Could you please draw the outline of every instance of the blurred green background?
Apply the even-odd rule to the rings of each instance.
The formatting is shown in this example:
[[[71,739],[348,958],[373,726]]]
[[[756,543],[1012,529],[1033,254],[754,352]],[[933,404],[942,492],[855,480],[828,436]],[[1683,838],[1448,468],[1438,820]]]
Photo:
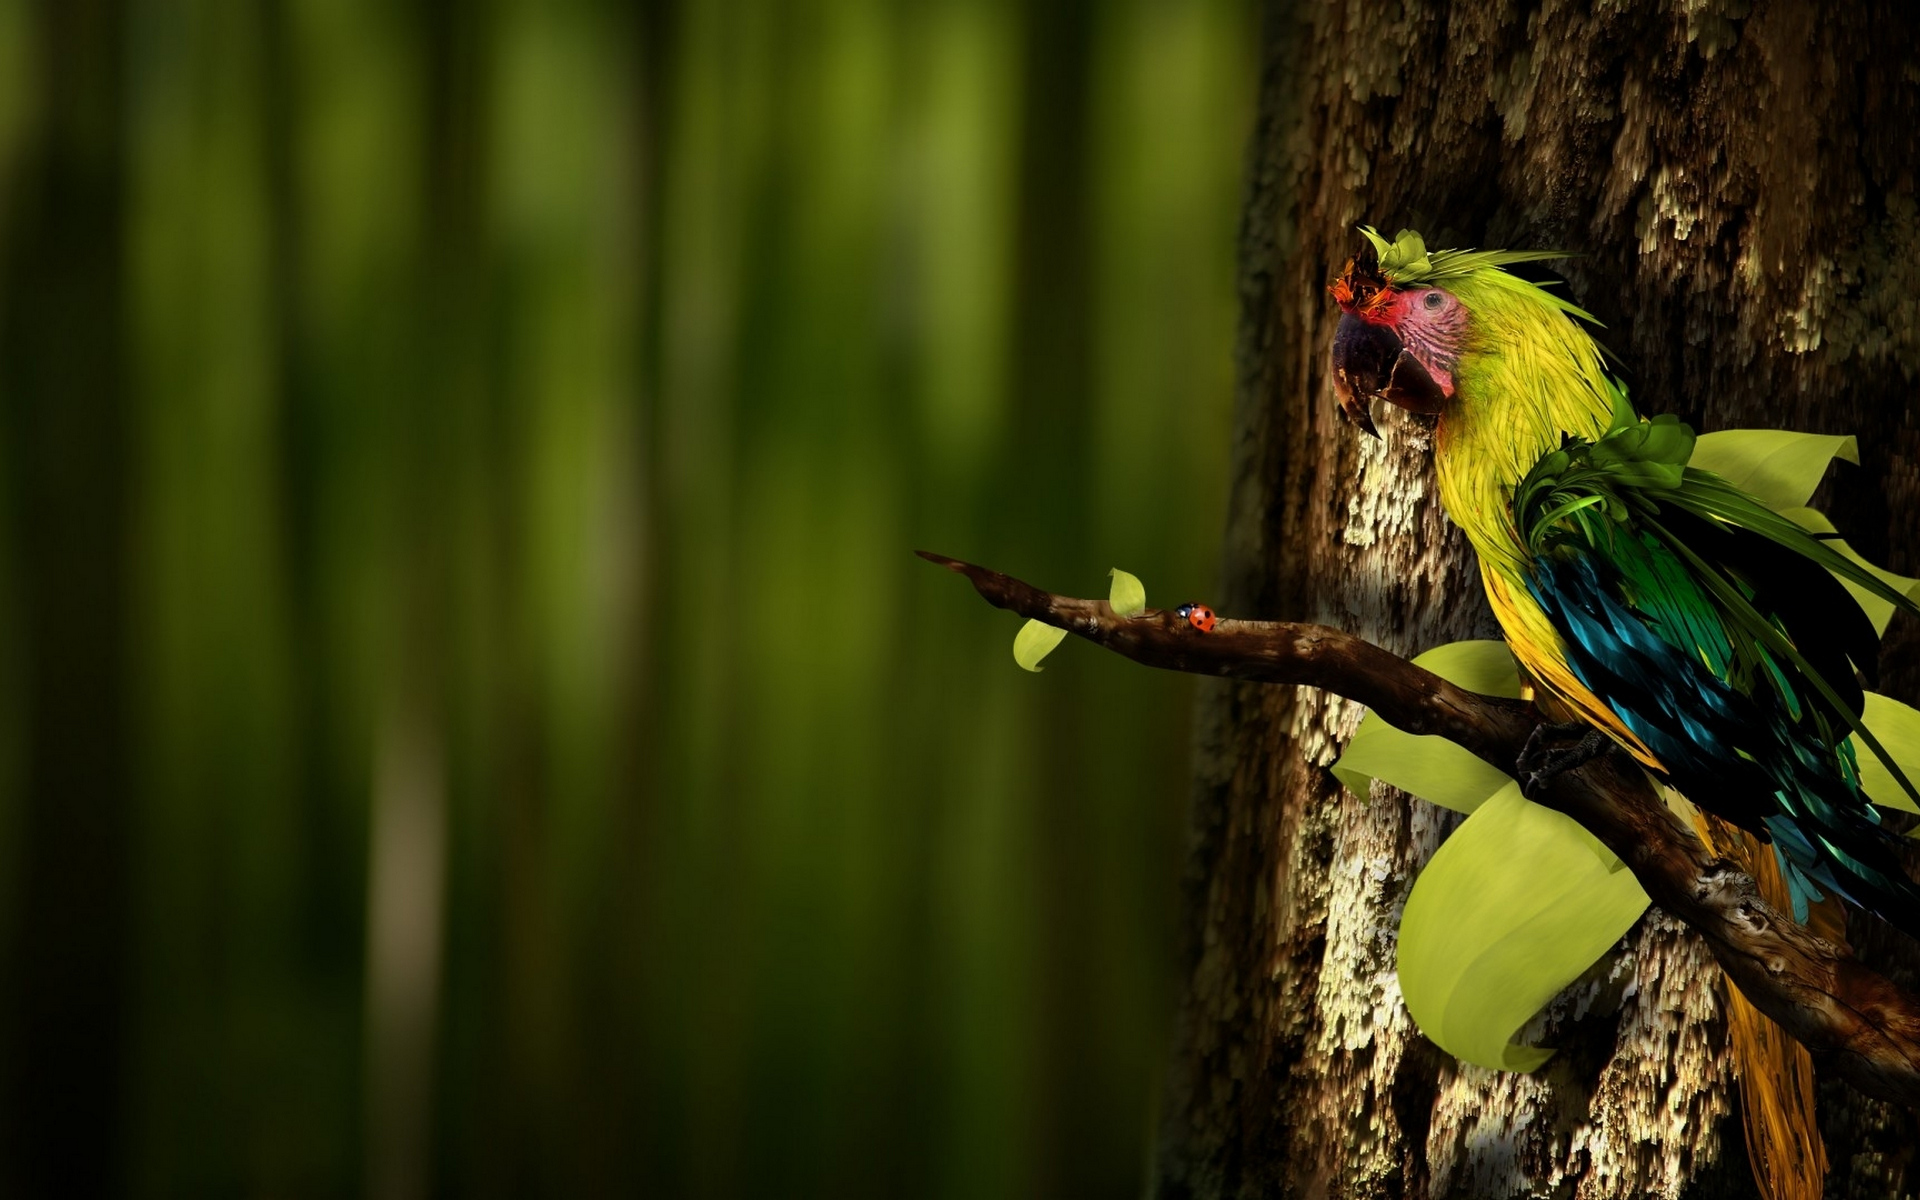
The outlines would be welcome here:
[[[0,1185],[5,1195],[1122,1196],[1140,1192],[1170,1023],[1191,685],[1068,643],[1036,677],[1010,661],[1017,622],[910,552],[927,547],[1098,596],[1113,565],[1140,574],[1155,605],[1210,598],[1224,509],[1237,208],[1257,70],[1254,17],[1244,0],[595,3],[591,0],[0,0]]]

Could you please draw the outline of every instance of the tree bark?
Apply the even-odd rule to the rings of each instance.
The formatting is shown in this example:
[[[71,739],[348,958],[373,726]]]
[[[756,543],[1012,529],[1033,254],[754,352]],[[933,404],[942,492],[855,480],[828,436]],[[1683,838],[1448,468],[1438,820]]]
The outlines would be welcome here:
[[[1233,488],[1220,601],[1223,615],[1326,623],[1408,655],[1455,638],[1496,636],[1466,546],[1434,501],[1425,428],[1398,412],[1386,416],[1381,444],[1354,437],[1338,422],[1325,365],[1335,315],[1323,289],[1365,224],[1421,229],[1431,246],[1564,247],[1584,255],[1563,267],[1573,296],[1601,318],[1641,411],[1677,413],[1701,430],[1760,426],[1859,434],[1862,468],[1844,471],[1820,501],[1869,559],[1920,574],[1920,422],[1912,392],[1920,367],[1920,217],[1913,184],[1920,159],[1920,22],[1905,6],[1722,2],[1612,6],[1467,0],[1448,6],[1356,0],[1340,5],[1273,3],[1264,17],[1262,89],[1241,249],[1243,306]],[[1203,701],[1184,918],[1183,991],[1155,1174],[1162,1197],[1751,1196],[1717,968],[1702,942],[1657,909],[1530,1031],[1562,1051],[1533,1075],[1498,1074],[1456,1063],[1419,1037],[1400,1003],[1392,965],[1397,915],[1415,875],[1456,820],[1418,800],[1347,795],[1325,772],[1361,711],[1322,692],[1220,682]],[[1827,1196],[1898,1196],[1914,1190],[1915,1116],[1823,1079],[1819,1112],[1832,1166]],[[1884,645],[1879,691],[1920,702],[1920,629],[1898,617]],[[1908,939],[1856,916],[1849,934],[1864,961],[1909,986],[1920,958]]]

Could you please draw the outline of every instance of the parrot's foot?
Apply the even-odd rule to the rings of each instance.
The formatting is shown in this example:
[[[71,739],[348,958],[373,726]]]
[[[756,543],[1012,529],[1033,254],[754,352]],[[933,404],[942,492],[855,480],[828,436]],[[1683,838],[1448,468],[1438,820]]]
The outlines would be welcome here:
[[[1534,728],[1516,763],[1517,775],[1523,794],[1532,798],[1558,775],[1582,766],[1605,753],[1613,745],[1604,733],[1582,720],[1560,724],[1542,724]],[[1560,744],[1577,735],[1572,745]]]

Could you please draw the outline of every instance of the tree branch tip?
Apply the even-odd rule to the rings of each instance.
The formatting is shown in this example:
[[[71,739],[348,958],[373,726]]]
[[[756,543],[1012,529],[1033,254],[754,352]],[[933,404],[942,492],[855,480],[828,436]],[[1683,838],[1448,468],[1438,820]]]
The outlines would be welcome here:
[[[915,550],[915,555],[925,560],[959,573],[965,573],[969,564],[959,560],[927,550]]]

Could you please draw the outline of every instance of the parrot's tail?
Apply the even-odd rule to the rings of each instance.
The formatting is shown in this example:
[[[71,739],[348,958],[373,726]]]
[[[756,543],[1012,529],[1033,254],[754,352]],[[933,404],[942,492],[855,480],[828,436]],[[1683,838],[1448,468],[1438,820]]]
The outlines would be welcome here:
[[[1793,746],[1794,760],[1787,769],[1774,769],[1779,811],[1763,819],[1796,921],[1806,925],[1811,904],[1834,892],[1889,922],[1909,935],[1920,939],[1920,889],[1901,865],[1899,852],[1903,839],[1880,823],[1879,813],[1860,792],[1851,748],[1844,743],[1837,750],[1821,753],[1802,742]]]
[[[1724,984],[1729,1030],[1739,1084],[1746,1144],[1758,1189],[1766,1200],[1820,1200],[1828,1164],[1815,1112],[1814,1070],[1808,1050],[1752,1005],[1729,980]],[[1736,863],[1754,879],[1762,899],[1779,908],[1790,903],[1788,884],[1777,866],[1777,856],[1754,836],[1696,808],[1696,827],[1711,849]],[[1815,932],[1844,944],[1844,917],[1830,900],[1811,909]]]

